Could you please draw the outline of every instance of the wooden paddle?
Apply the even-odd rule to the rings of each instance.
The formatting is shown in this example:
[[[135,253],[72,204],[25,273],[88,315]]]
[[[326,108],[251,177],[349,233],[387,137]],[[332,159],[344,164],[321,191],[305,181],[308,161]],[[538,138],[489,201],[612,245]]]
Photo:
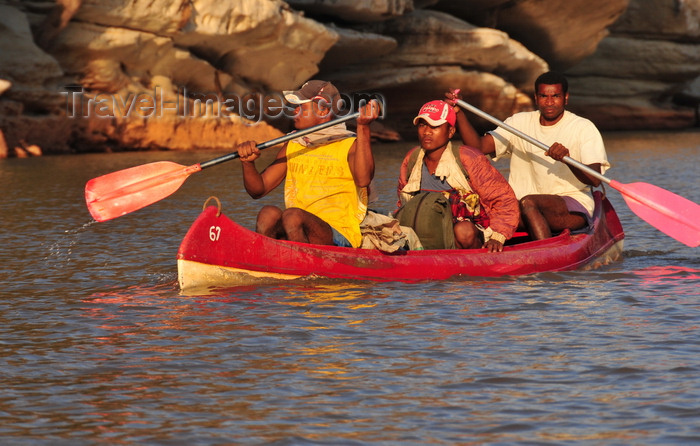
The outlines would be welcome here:
[[[118,217],[145,207],[167,197],[176,191],[190,175],[204,169],[239,157],[237,151],[205,162],[187,166],[168,161],[155,162],[126,169],[111,173],[89,180],[85,188],[85,198],[89,212],[96,221],[101,222]],[[261,150],[283,143],[301,136],[315,132],[360,117],[360,111],[354,113],[259,144],[255,147]]]
[[[669,236],[691,247],[696,247],[700,245],[700,205],[676,194],[651,184],[637,182],[639,183],[624,184],[615,180],[611,180],[585,165],[567,156],[562,160],[568,164],[574,166],[599,179],[621,193],[626,203],[633,212],[648,223]],[[457,100],[456,103],[461,107],[499,126],[532,144],[546,151],[550,149],[545,144],[529,136],[462,100]]]

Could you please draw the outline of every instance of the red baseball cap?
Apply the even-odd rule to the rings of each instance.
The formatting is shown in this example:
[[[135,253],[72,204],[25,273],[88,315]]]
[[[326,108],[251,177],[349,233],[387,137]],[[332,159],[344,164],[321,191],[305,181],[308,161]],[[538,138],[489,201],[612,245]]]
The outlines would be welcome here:
[[[418,115],[413,119],[413,124],[416,125],[419,119],[423,119],[431,125],[434,126],[438,126],[448,122],[451,126],[455,126],[456,122],[456,114],[453,108],[446,102],[439,100],[434,100],[423,105],[420,110]]]

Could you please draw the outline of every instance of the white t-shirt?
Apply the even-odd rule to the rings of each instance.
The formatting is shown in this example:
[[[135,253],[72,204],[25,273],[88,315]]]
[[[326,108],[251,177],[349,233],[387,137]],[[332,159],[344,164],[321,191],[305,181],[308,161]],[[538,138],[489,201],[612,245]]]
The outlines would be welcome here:
[[[589,186],[579,181],[565,163],[557,161],[545,155],[545,151],[500,127],[489,133],[493,136],[495,144],[495,160],[504,157],[511,156],[509,182],[518,199],[531,194],[551,194],[572,197],[578,201],[592,214],[594,205]],[[549,146],[558,141],[570,150],[570,157],[584,164],[600,163],[603,174],[609,166],[602,137],[593,123],[568,111],[564,112],[561,120],[552,126],[543,126],[539,123],[540,111],[516,113],[504,122],[518,130]]]

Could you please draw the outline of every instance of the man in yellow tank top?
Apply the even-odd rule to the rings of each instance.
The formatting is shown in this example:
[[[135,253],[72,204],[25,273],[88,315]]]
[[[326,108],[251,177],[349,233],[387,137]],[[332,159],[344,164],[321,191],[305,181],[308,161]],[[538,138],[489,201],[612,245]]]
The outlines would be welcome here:
[[[250,196],[255,199],[261,198],[285,181],[285,210],[269,205],[263,207],[257,216],[256,231],[271,238],[316,244],[355,247],[359,247],[361,243],[360,225],[367,211],[367,189],[374,174],[374,158],[371,150],[369,124],[379,116],[379,106],[375,101],[371,101],[361,109],[361,115],[357,119],[357,130],[356,135],[346,129],[344,123],[289,141],[279,151],[274,161],[259,173],[254,162],[261,155],[253,140],[238,144],[237,150],[242,162],[244,185]],[[332,120],[341,98],[337,89],[329,82],[313,80],[306,82],[298,91],[284,91],[285,99],[295,106],[294,124],[298,131]]]

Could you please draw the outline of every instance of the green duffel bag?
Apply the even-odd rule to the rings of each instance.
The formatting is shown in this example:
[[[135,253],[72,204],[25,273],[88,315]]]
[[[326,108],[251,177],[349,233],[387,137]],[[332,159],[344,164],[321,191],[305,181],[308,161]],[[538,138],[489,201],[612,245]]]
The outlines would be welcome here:
[[[417,194],[396,212],[395,217],[402,226],[409,226],[415,231],[425,249],[455,249],[455,242],[453,228],[453,219],[449,200],[440,192],[429,192],[425,191]]]

